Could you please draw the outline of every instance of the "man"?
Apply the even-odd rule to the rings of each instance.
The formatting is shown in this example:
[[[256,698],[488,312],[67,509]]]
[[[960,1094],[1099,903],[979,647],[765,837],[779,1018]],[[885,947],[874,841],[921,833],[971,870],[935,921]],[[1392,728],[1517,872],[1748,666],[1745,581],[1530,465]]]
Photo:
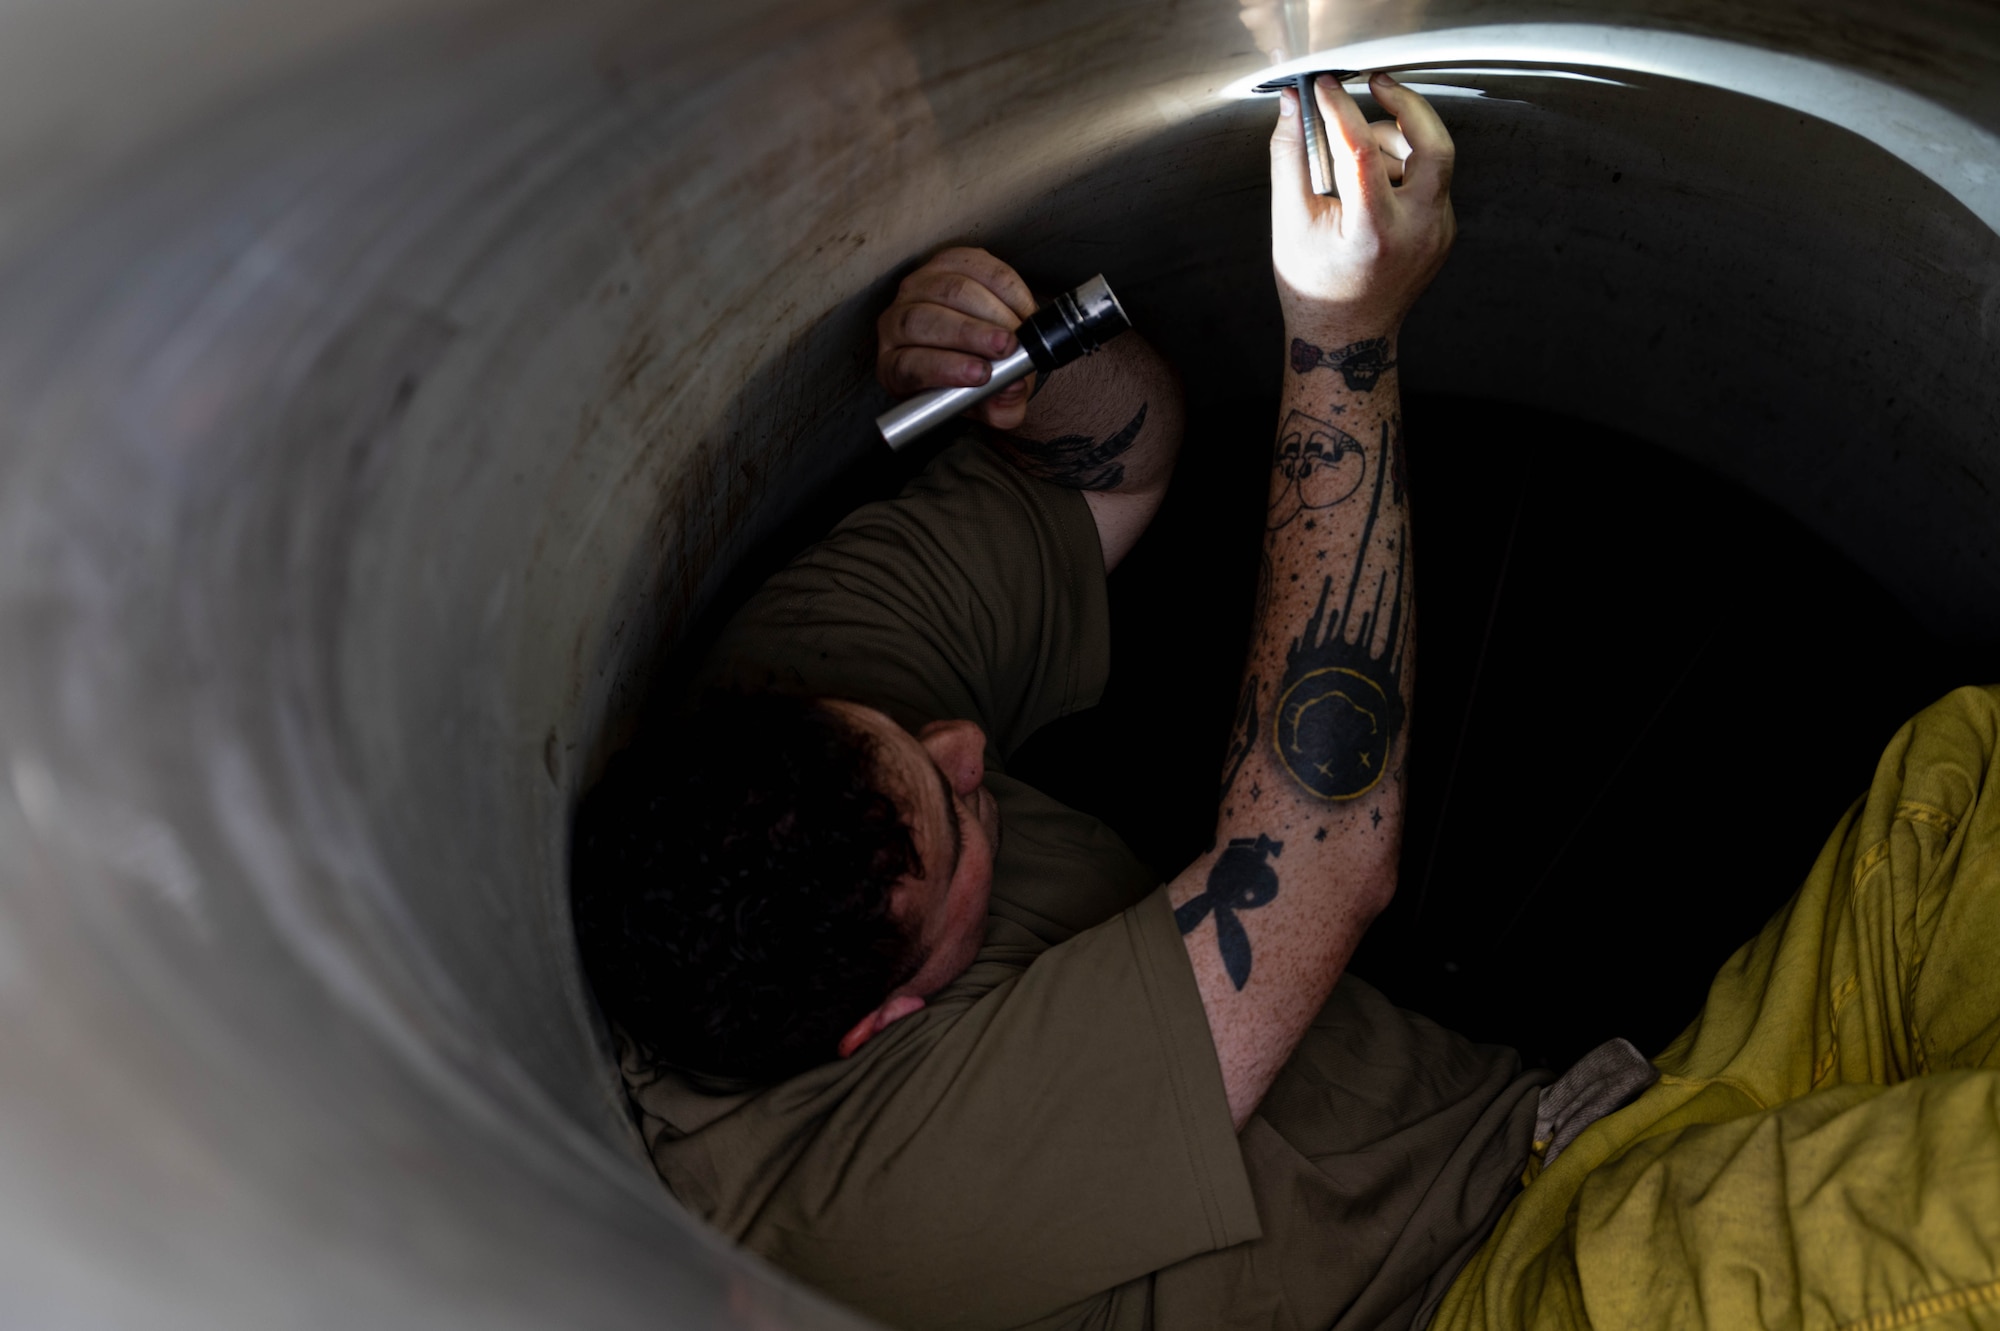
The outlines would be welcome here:
[[[1750,1309],[1776,1288],[1838,1320],[1979,1297],[2000,1245],[1981,1186],[2000,1192],[1989,1071],[1943,1091],[1948,1128],[1904,1105],[1845,1133],[1902,1123],[1914,1168],[1941,1142],[1973,1162],[1933,1192],[1938,1258],[1829,1227],[1825,1243],[1864,1275],[1809,1286],[1770,1231],[1785,1209],[1783,1151],[1758,1153],[1756,1131],[1790,1143],[1877,1101],[1857,1090],[1792,1124],[1755,1125],[1815,1086],[1945,1066],[1991,1067],[1999,1038],[1956,1005],[1967,939],[2000,940],[2000,892],[1969,894],[1948,939],[1914,888],[1874,934],[1946,957],[1950,1047],[1871,1039],[1884,1006],[1911,1011],[1912,961],[1856,942],[1814,972],[1784,930],[1839,914],[1839,891],[1813,889],[1724,975],[1703,1020],[1661,1060],[1673,1075],[1618,1114],[1620,1069],[1566,1080],[1552,1128],[1540,1077],[1390,1005],[1342,968],[1395,886],[1413,664],[1413,602],[1397,381],[1397,331],[1452,243],[1450,138],[1422,99],[1380,75],[1372,89],[1396,124],[1372,127],[1332,80],[1316,90],[1337,144],[1338,201],[1310,193],[1290,94],[1272,141],[1274,267],[1287,327],[1287,360],[1258,610],[1213,848],[1160,888],[1107,829],[1005,776],[1005,757],[1042,723],[1094,702],[1108,669],[1103,576],[1138,539],[1165,489],[1181,427],[1173,378],[1137,337],[983,408],[997,440],[954,445],[896,500],[863,508],[759,592],[722,635],[705,678],[755,696],[710,695],[666,748],[626,758],[579,818],[575,887],[580,940],[594,985],[629,1046],[624,1068],[657,1168],[678,1197],[728,1236],[894,1327],[1165,1327],[1587,1324],[1608,1297],[1629,1320]],[[881,374],[892,390],[977,381],[1033,301],[1010,269],[978,251],[949,251],[911,277],[882,321]],[[1846,873],[1927,874],[1956,830],[1995,831],[1973,781],[1915,801],[1877,790],[1884,851],[1862,847]],[[1673,1169],[1682,1150],[1732,1202],[1713,1250],[1646,1219],[1648,1201],[1703,1195]],[[1980,752],[1975,724],[1916,734],[1941,753]],[[1825,1013],[1831,1052],[1797,1055]],[[1916,829],[1900,860],[1892,824]]]

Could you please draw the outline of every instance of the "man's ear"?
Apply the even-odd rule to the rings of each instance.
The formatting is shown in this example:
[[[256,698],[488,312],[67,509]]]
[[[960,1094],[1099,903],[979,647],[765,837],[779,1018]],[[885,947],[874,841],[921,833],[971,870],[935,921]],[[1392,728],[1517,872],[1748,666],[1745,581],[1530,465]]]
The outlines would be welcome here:
[[[895,994],[865,1016],[843,1036],[838,1045],[838,1054],[842,1059],[850,1057],[870,1039],[895,1022],[920,1010],[926,1005],[924,999],[915,995]]]
[[[974,722],[967,720],[932,721],[917,732],[917,738],[957,794],[968,795],[981,783],[984,773],[985,732]]]

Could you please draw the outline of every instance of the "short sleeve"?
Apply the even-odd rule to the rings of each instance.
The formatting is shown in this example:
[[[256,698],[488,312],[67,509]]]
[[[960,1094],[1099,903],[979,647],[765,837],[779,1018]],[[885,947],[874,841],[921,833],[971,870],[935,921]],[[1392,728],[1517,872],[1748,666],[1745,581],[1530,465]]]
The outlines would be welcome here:
[[[1016,969],[983,961],[921,1012],[877,1038],[855,1061],[756,1096],[689,1134],[652,1133],[656,1160],[671,1183],[759,1154],[766,1164],[759,1181],[705,1211],[717,1227],[833,1296],[897,1327],[1006,1329],[1106,1297],[1118,1287],[1183,1259],[1256,1239],[1262,1232],[1197,988],[1163,890],[1136,905]],[[767,1155],[781,1123],[790,1127],[790,1149]]]
[[[1109,623],[1101,549],[1092,517],[1080,493],[1025,476],[976,437],[948,447],[894,499],[864,505],[760,589],[724,629],[699,680],[705,684],[849,698],[876,707],[912,731],[931,720],[969,718],[983,726],[1003,759],[1043,724],[1097,702],[1109,670]]]
[[[761,1090],[705,1090],[664,1069],[626,1069],[656,1166],[676,1196],[725,1234],[842,1301],[897,1327],[1005,1329],[1053,1317],[1098,1320],[1136,1281],[1185,1259],[1257,1239],[1262,1232],[1198,989],[1164,891],[1107,827],[989,770],[1004,828],[985,945],[967,973],[855,1054]],[[945,717],[979,721],[1003,758],[1043,724],[1097,701],[1109,670],[1109,614],[1097,530],[1081,494],[1025,477],[976,438],[949,447],[895,499],[863,506],[760,590],[723,631],[699,682],[854,699],[878,707],[908,729]]]

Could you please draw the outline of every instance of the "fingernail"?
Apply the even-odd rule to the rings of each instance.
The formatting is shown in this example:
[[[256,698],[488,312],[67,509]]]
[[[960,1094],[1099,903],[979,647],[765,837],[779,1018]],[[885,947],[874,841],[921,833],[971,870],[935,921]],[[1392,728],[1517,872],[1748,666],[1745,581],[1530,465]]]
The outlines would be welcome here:
[[[1320,73],[1315,78],[1315,85],[1322,88],[1330,88],[1334,86],[1336,82],[1330,73]]]
[[[992,336],[989,340],[989,344],[992,348],[994,356],[999,357],[1010,354],[1013,349],[1014,339],[1013,335],[1005,332],[1000,332]]]
[[[1296,93],[1287,90],[1280,93],[1280,111],[1281,117],[1290,117],[1295,114],[1297,105]]]
[[[1371,81],[1392,86],[1399,86],[1396,80],[1388,73],[1379,71],[1371,75]]]

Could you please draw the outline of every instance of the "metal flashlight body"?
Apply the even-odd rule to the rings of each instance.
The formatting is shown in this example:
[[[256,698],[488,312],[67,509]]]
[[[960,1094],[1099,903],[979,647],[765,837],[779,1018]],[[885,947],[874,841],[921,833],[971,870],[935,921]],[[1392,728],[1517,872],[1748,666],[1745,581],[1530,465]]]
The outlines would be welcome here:
[[[905,448],[929,430],[1033,372],[1047,373],[1092,353],[1132,325],[1101,273],[1041,306],[1015,331],[1019,346],[1008,356],[992,363],[988,382],[977,386],[930,390],[910,397],[877,418],[877,427],[892,450]]]

